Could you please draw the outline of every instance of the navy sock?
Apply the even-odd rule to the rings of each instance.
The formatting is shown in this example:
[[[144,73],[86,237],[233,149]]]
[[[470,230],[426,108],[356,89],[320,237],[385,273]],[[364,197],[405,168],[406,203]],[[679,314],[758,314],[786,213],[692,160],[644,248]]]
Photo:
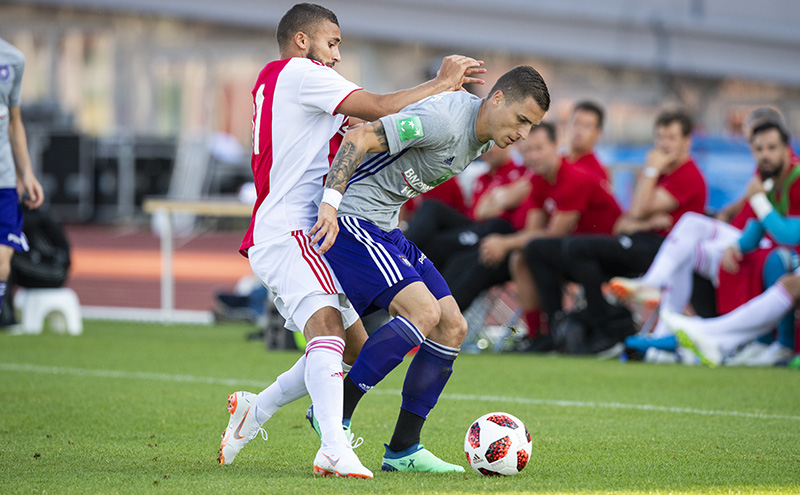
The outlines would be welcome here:
[[[414,325],[402,316],[397,316],[377,330],[368,338],[348,374],[349,381],[361,391],[362,395],[379,382],[392,370],[402,362],[406,354],[412,349],[422,343],[424,336]],[[346,380],[345,386],[346,402],[348,385]],[[346,420],[351,416],[345,414]],[[345,410],[349,407],[346,403]],[[352,408],[356,408],[353,403]]]
[[[420,346],[419,350],[409,366],[403,386],[401,412],[390,445],[390,449],[396,452],[403,450],[419,442],[421,429],[427,416],[436,403],[452,373],[453,362],[458,355],[459,349],[443,345],[426,339]]]
[[[7,285],[7,281],[4,281],[0,282],[0,301],[2,301],[2,300],[5,295]],[[2,312],[2,304],[0,304],[0,312]]]

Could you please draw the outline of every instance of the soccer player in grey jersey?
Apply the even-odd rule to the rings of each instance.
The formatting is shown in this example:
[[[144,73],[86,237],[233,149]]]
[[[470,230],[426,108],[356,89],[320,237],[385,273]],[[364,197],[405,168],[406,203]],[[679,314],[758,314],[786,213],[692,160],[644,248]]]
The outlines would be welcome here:
[[[353,306],[362,316],[382,307],[394,318],[371,335],[345,380],[344,421],[347,426],[360,398],[401,362],[410,349],[420,346],[406,373],[401,409],[392,439],[383,456],[382,470],[442,472],[464,471],[462,467],[442,461],[420,444],[420,433],[425,420],[446,385],[468,327],[443,278],[424,254],[397,229],[398,211],[405,201],[432,188],[456,174],[495,143],[503,148],[528,135],[532,126],[539,124],[550,106],[549,92],[540,74],[530,66],[519,66],[501,76],[485,100],[460,91],[429,97],[398,112],[348,132],[331,166],[315,226],[310,231],[314,243],[321,241],[319,251],[325,255]]]
[[[12,45],[0,38],[0,300],[4,296],[11,267],[11,259],[15,251],[28,251],[28,244],[22,231],[23,217],[19,204],[18,185],[23,193],[23,200],[28,208],[34,209],[39,207],[44,199],[42,187],[33,173],[28,153],[26,136],[20,112],[20,91],[25,62],[23,54]]]

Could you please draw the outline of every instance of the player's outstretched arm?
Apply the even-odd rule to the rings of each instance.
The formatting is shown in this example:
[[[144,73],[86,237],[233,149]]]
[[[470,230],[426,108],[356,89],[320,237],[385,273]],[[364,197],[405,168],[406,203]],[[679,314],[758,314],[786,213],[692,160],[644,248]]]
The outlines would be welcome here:
[[[309,232],[312,237],[312,245],[322,241],[318,250],[318,254],[324,254],[333,244],[338,234],[338,225],[336,217],[337,210],[350,178],[367,153],[376,153],[388,150],[388,144],[383,125],[379,120],[359,127],[347,132],[329,170],[323,195],[318,214],[318,220]]]
[[[341,114],[357,117],[367,121],[372,121],[387,115],[399,112],[404,107],[429,96],[445,91],[460,90],[464,84],[473,83],[484,84],[483,80],[476,76],[487,71],[480,67],[485,62],[461,55],[451,55],[444,58],[441,66],[435,78],[412,88],[386,94],[377,94],[366,91],[356,91],[350,94],[339,106],[337,110]]]

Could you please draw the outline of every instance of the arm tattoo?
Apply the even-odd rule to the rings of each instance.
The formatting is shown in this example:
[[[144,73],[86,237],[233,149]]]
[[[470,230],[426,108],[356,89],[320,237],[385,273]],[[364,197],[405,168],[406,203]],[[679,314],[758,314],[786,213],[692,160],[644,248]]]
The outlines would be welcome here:
[[[346,136],[335,156],[327,176],[326,187],[334,189],[344,194],[348,181],[366,154],[366,150],[358,146]],[[368,130],[374,133],[379,145],[382,149],[387,149],[388,145],[383,126],[380,121],[368,124]]]

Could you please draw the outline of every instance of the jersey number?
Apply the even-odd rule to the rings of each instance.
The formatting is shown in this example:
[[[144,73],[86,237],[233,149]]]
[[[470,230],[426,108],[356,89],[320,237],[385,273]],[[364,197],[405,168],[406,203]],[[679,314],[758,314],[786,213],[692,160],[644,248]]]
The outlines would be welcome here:
[[[260,152],[260,148],[259,144],[261,116],[263,110],[264,96],[263,92],[265,88],[265,83],[259,86],[255,96],[253,123],[253,153],[257,156]]]

